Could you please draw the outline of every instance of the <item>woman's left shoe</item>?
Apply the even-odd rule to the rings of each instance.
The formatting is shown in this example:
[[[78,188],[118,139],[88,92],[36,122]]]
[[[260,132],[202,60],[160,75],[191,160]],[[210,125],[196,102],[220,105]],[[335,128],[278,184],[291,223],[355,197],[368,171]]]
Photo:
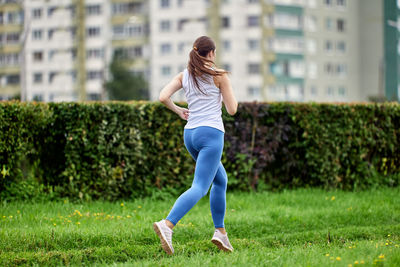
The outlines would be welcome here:
[[[213,243],[221,250],[229,252],[233,252],[233,248],[229,241],[227,234],[223,234],[217,229],[216,229],[212,238],[211,241]]]

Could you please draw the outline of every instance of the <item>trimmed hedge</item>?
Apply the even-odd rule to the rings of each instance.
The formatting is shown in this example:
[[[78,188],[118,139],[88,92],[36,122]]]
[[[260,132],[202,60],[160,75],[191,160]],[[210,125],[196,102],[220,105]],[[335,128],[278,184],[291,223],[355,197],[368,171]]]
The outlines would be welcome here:
[[[159,103],[140,101],[136,102],[76,103],[35,103],[1,102],[0,107],[0,199],[30,199],[42,196],[113,200],[123,198],[132,198],[151,195],[155,193],[166,192],[177,195],[191,185],[195,164],[183,144],[183,127],[187,123]],[[222,161],[228,173],[228,190],[279,190],[287,188],[309,187],[338,188],[347,190],[362,189],[381,185],[398,186],[400,179],[400,105],[395,103],[373,104],[255,103],[240,103],[237,114],[231,118],[223,109],[225,129],[225,146]]]

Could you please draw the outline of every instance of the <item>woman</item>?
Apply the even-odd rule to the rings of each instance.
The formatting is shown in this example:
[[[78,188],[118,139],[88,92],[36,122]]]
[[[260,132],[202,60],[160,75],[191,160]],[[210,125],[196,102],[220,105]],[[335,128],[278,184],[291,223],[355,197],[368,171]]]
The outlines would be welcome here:
[[[202,36],[195,41],[190,56],[187,69],[175,76],[170,83],[165,86],[160,93],[159,100],[187,122],[184,128],[184,142],[187,149],[196,162],[194,178],[191,188],[184,192],[175,202],[167,218],[153,224],[153,228],[160,238],[162,246],[166,253],[173,254],[172,238],[173,228],[178,222],[208,191],[211,185],[210,200],[210,206],[215,229],[214,235],[211,240],[220,249],[229,252],[233,250],[224,227],[224,220],[226,205],[226,199],[227,177],[226,172],[221,162],[221,158],[224,144],[224,127],[221,115],[222,100],[224,102],[227,112],[231,115],[235,115],[237,108],[237,103],[226,71],[214,68],[215,64],[216,47],[212,39],[206,36]],[[188,109],[175,105],[170,98],[173,94],[181,88],[184,90],[188,104]]]

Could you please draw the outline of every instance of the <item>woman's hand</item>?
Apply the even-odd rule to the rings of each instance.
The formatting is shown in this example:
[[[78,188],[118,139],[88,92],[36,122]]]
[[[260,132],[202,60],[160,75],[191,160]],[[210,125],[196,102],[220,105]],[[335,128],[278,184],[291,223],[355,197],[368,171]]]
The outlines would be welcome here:
[[[188,120],[189,114],[189,110],[185,108],[177,106],[176,107],[176,112],[182,119],[187,120]]]

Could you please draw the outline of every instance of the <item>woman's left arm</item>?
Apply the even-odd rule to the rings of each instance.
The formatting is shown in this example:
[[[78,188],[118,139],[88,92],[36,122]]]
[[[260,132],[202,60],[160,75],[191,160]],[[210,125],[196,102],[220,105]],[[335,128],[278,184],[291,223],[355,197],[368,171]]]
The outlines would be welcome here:
[[[175,92],[182,88],[182,81],[183,73],[181,72],[172,79],[161,91],[159,97],[160,102],[161,102],[168,108],[180,116],[182,119],[187,120],[189,115],[189,110],[185,108],[177,106],[173,102],[170,98]]]

